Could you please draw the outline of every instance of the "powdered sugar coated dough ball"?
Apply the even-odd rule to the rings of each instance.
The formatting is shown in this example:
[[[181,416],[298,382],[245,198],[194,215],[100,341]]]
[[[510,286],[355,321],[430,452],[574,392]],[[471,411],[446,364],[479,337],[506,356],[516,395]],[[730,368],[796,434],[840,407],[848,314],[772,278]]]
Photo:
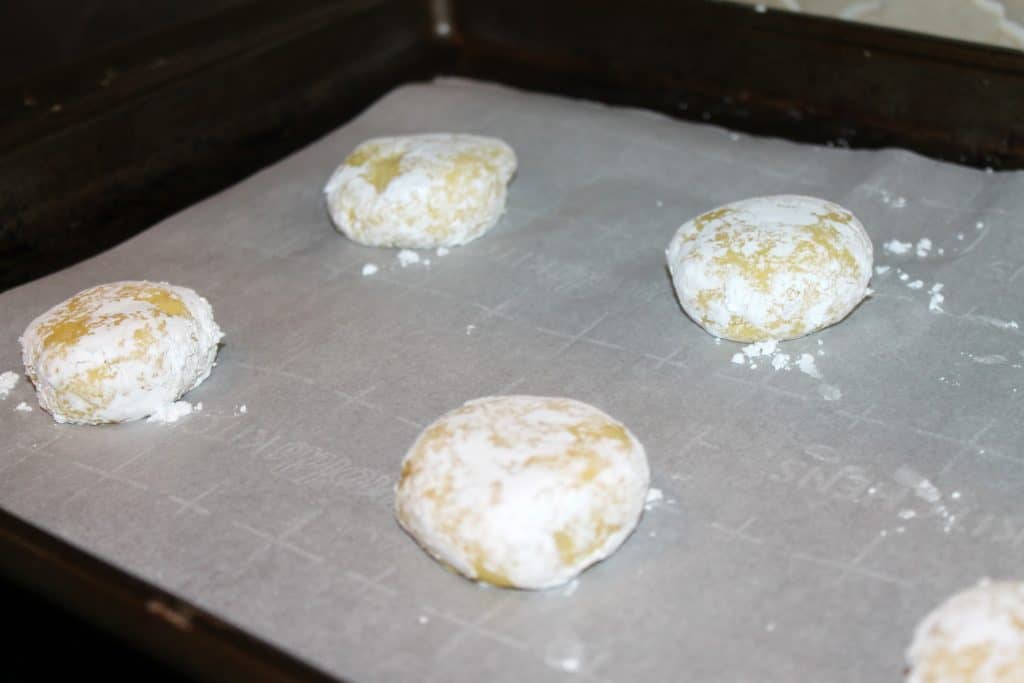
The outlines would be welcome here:
[[[359,145],[332,175],[325,189],[330,215],[338,230],[354,241],[369,246],[419,248],[462,245],[481,236],[498,221],[504,210],[507,186],[517,168],[517,157],[507,144],[495,138],[456,134],[426,134],[372,139]]]
[[[616,550],[635,527],[641,515],[649,482],[649,471],[644,448],[627,428],[596,408],[571,399],[524,396],[508,396],[477,399],[445,415],[424,430],[405,457],[396,491],[396,514],[400,523],[432,556],[471,579],[505,587],[540,589],[563,584]]]
[[[29,324],[21,339],[23,359],[28,376],[36,388],[39,403],[58,422],[94,424],[124,422],[146,417],[173,403],[208,377],[223,333],[214,320],[210,303],[189,288],[144,281],[122,281],[88,288],[45,312]]]
[[[842,321],[867,294],[873,263],[873,248],[870,238],[853,214],[832,202],[810,197],[784,195],[744,200],[709,211],[682,225],[667,249],[668,265],[679,300],[687,315],[714,336],[742,342],[793,339]]]
[[[927,616],[919,625],[907,654],[909,668],[908,683],[1021,683],[1024,679],[1024,582],[984,582],[952,597]]]

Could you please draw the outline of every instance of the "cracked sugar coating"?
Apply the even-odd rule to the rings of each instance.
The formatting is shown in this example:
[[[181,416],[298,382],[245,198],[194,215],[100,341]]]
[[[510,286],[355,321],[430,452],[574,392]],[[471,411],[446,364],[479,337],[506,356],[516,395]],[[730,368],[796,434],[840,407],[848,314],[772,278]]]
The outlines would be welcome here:
[[[855,215],[837,205],[818,198],[788,195],[743,200],[702,214],[681,226],[667,249],[668,265],[679,300],[687,315],[714,336],[742,342],[793,339],[841,321],[866,296],[873,263],[872,242]]]
[[[354,241],[369,246],[419,248],[462,245],[481,236],[498,221],[505,208],[507,186],[517,168],[516,155],[507,144],[495,138],[443,133],[371,139],[359,145],[329,179],[325,191],[330,215],[338,230]]]
[[[568,582],[589,566],[616,551],[640,519],[649,482],[649,471],[644,448],[627,428],[594,407],[571,399],[519,396],[479,398],[441,417],[422,432],[404,459],[396,494],[396,515],[401,525],[434,557],[471,579],[505,587],[543,589]]]
[[[1024,582],[983,582],[952,597],[928,615],[919,625],[907,654],[909,668],[908,683],[1024,683]]]
[[[222,333],[214,320],[211,305],[191,289],[146,281],[123,281],[91,287],[48,310],[29,324],[21,338],[23,360],[28,375],[36,388],[39,404],[58,422],[94,424],[131,421],[148,416],[170,405],[209,377]]]

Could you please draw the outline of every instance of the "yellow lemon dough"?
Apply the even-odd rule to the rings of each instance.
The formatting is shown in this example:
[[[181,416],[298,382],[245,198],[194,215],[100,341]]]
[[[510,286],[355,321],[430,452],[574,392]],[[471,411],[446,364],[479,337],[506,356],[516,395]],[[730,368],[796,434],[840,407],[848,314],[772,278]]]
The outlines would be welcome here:
[[[396,494],[396,515],[403,528],[435,558],[473,580],[504,587],[543,589],[568,582],[590,565],[612,554],[622,543],[639,521],[650,481],[645,449],[626,427],[591,405],[569,399],[523,396],[479,398],[441,417],[423,431],[404,459]]]
[[[714,336],[742,342],[791,339],[805,335],[841,321],[867,294],[873,261],[873,243],[855,216],[844,208],[824,200],[805,196],[783,195],[744,200],[709,211],[682,225],[667,248],[667,262],[678,298],[687,315]]]
[[[1024,582],[984,582],[950,598],[926,617],[919,625],[907,654],[909,668],[908,683],[1024,683]]]
[[[330,215],[338,230],[354,241],[368,246],[414,248],[462,245],[481,236],[498,221],[505,208],[507,186],[517,168],[517,157],[507,144],[495,138],[456,134],[426,134],[372,139],[359,145],[329,179],[325,191]]]
[[[165,408],[209,377],[222,333],[215,321],[210,303],[189,288],[144,281],[122,281],[88,288],[45,312],[29,324],[21,339],[23,359],[27,374],[36,388],[39,404],[58,422],[94,424],[122,422],[144,418]]]

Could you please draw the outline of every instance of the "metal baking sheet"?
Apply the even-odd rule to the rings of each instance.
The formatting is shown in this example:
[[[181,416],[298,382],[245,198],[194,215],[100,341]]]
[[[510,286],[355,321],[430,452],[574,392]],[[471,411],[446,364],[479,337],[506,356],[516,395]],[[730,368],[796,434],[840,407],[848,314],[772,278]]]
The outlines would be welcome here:
[[[18,336],[34,315],[86,286],[121,278],[161,279],[192,287],[209,298],[227,335],[214,374],[187,398],[204,409],[172,425],[140,423],[100,428],[57,425],[41,410],[14,410],[35,397],[24,379],[0,405],[0,506],[340,676],[356,681],[897,680],[914,623],[943,597],[985,576],[1014,576],[1024,561],[1022,398],[1024,394],[1024,174],[975,171],[897,151],[850,151],[740,136],[716,127],[462,80],[404,86],[311,147],[82,264],[0,295],[0,370],[20,370]],[[647,446],[655,486],[664,492],[620,551],[564,589],[537,593],[481,588],[438,567],[394,523],[390,504],[399,461],[423,424],[470,398],[509,392],[568,396],[595,404],[628,424]],[[847,206],[861,218],[876,244],[876,263],[891,269],[873,279],[874,295],[837,327],[781,346],[789,354],[813,353],[822,376],[729,362],[741,345],[716,341],[681,314],[664,267],[663,248],[683,221],[724,202],[771,193],[816,194]],[[394,251],[358,247],[332,230],[320,191],[327,177],[353,146],[369,136],[442,130],[497,135],[514,146],[521,162],[503,220],[488,236],[427,263],[400,268]],[[927,255],[887,253],[883,242],[932,240]],[[943,312],[929,311],[929,289],[943,282]],[[365,263],[379,265],[377,275],[361,276]]]

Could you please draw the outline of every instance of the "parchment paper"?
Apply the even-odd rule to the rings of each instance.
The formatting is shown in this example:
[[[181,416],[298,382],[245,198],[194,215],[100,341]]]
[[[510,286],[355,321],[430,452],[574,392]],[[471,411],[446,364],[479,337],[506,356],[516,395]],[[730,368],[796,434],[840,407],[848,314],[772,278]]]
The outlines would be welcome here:
[[[299,656],[353,681],[873,681],[900,680],[903,653],[917,620],[946,596],[986,576],[1024,578],[1022,414],[1024,331],[1024,174],[974,171],[896,151],[847,151],[735,135],[716,127],[470,82],[444,80],[400,88],[322,141],[96,258],[0,296],[0,370],[21,370],[17,338],[32,317],[84,287],[123,278],[163,279],[195,288],[209,299],[227,336],[212,377],[186,397],[204,410],[172,425],[138,423],[104,428],[55,425],[45,412],[13,409],[35,397],[24,379],[0,406],[0,505],[36,525],[190,600]],[[470,398],[509,392],[568,396],[595,404],[628,424],[647,446],[655,486],[665,492],[620,551],[567,588],[539,593],[481,588],[442,569],[397,527],[390,507],[399,461],[423,424]],[[827,197],[856,212],[876,243],[876,262],[892,268],[872,281],[876,293],[840,325],[782,345],[785,353],[814,353],[823,377],[730,363],[740,345],[713,340],[680,312],[664,266],[663,250],[681,222],[725,202],[775,192]],[[441,130],[497,135],[515,147],[521,163],[503,220],[485,238],[424,264],[400,268],[393,251],[359,247],[333,232],[320,191],[330,172],[357,143],[370,136]],[[883,242],[934,242],[928,257],[887,255]],[[943,312],[930,312],[928,289],[943,282]],[[824,400],[825,384],[842,392],[839,400]],[[361,277],[364,263],[378,264],[379,274]]]

